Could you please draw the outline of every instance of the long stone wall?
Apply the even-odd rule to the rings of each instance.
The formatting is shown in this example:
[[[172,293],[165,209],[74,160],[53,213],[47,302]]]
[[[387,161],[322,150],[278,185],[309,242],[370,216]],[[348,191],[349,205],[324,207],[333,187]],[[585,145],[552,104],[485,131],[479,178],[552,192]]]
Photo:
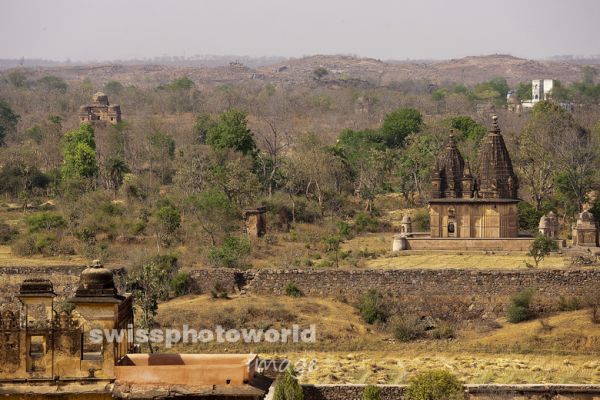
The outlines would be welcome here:
[[[240,290],[250,293],[270,295],[284,295],[287,284],[294,283],[306,296],[332,297],[342,301],[353,301],[370,289],[375,289],[393,299],[399,311],[410,313],[420,313],[439,318],[460,320],[494,318],[503,315],[510,296],[525,288],[534,288],[536,292],[534,307],[539,311],[551,311],[557,308],[560,297],[585,296],[589,291],[600,289],[600,269],[548,270],[495,270],[428,269],[376,270],[293,269],[289,270],[267,269],[245,271],[205,269],[193,271],[192,277],[199,292],[207,292],[216,284],[234,291]]]
[[[398,311],[410,313],[424,313],[434,317],[460,320],[494,318],[503,314],[509,296],[525,288],[536,289],[535,306],[539,311],[553,310],[557,308],[560,297],[584,296],[591,291],[600,289],[600,269],[585,268],[565,270],[475,270],[453,269],[408,269],[396,270],[374,269],[357,270],[313,269],[265,269],[244,271],[225,268],[205,268],[191,271],[192,293],[237,292],[270,295],[284,295],[287,284],[294,283],[306,296],[328,297],[351,302],[370,289],[376,289],[384,295],[393,299]],[[83,267],[63,266],[59,267],[8,267],[0,268],[1,299],[3,303],[17,303],[14,298],[22,281],[30,277],[45,277],[52,280],[57,294],[62,297],[70,296],[76,288]]]
[[[537,399],[558,400],[600,400],[600,385],[466,385],[467,398],[481,400]],[[303,385],[305,400],[361,400],[365,385]],[[382,400],[401,400],[405,386],[399,385],[379,385]]]

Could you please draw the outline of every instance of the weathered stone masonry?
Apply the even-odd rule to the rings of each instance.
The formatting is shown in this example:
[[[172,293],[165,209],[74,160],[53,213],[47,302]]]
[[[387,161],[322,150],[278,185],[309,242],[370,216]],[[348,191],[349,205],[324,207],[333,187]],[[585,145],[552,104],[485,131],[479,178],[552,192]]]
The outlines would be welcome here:
[[[590,291],[600,289],[600,270],[588,269],[558,270],[523,270],[507,271],[446,269],[442,270],[425,269],[411,270],[291,270],[267,269],[246,271],[204,269],[193,271],[192,276],[198,292],[209,292],[215,284],[232,291],[243,290],[248,293],[283,295],[287,284],[293,283],[307,296],[330,297],[352,301],[371,288],[396,299],[401,310],[408,312],[426,313],[435,317],[465,319],[494,318],[503,314],[509,296],[525,288],[536,288],[535,305],[540,311],[557,309],[559,297],[584,296]]]
[[[372,288],[397,300],[400,308],[408,312],[421,312],[443,317],[466,319],[498,316],[503,313],[509,296],[525,288],[536,288],[536,306],[542,310],[556,308],[559,297],[584,296],[590,291],[600,289],[600,269],[544,270],[471,270],[457,269],[349,270],[279,269],[241,270],[222,268],[206,268],[191,271],[192,293],[209,293],[213,290],[273,295],[284,295],[286,284],[293,283],[307,296],[330,297],[342,300],[353,301],[363,293]],[[18,285],[27,277],[51,277],[57,284],[54,290],[60,295],[68,296],[73,293],[82,267],[63,267],[31,268],[21,267],[0,269],[1,297],[6,301],[10,301],[11,295],[17,292]]]

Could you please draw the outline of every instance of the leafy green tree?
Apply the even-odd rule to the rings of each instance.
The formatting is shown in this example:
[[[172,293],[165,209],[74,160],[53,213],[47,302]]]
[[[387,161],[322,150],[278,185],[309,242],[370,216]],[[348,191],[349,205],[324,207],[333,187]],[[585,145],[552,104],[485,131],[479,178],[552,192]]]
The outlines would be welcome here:
[[[211,248],[208,255],[209,262],[215,267],[223,267],[236,268],[244,266],[244,260],[251,254],[251,243],[246,237],[240,238],[233,236],[227,236],[221,246],[216,246]]]
[[[571,100],[572,96],[572,95],[571,91],[558,80],[554,80],[553,85],[553,87],[551,91],[550,96],[553,100],[560,101],[567,101]]]
[[[536,267],[538,267],[540,261],[541,261],[548,255],[553,251],[558,251],[558,246],[555,240],[551,238],[547,237],[543,235],[538,235],[532,243],[529,248],[528,255],[533,258]]]
[[[499,103],[504,103],[508,92],[510,89],[505,78],[498,77],[489,81],[483,82],[476,85],[472,93],[475,99],[482,100],[494,100]]]
[[[526,201],[522,201],[517,204],[518,209],[519,223],[519,229],[534,233],[538,231],[539,222],[541,217],[546,214],[552,209],[552,204],[546,203],[539,208],[541,209],[536,209],[536,207]]]
[[[30,162],[24,161],[13,161],[3,165],[0,169],[0,191],[14,197],[26,195],[27,199],[38,189],[46,188],[50,182],[48,176],[41,172],[38,167]]]
[[[464,400],[466,396],[463,385],[453,374],[446,370],[428,370],[417,374],[410,378],[409,382],[404,394],[406,400]]]
[[[29,233],[33,233],[43,231],[49,231],[60,228],[66,227],[66,222],[63,216],[59,214],[55,213],[47,212],[39,212],[26,217],[25,221],[27,225]]]
[[[477,143],[486,135],[487,131],[485,127],[475,121],[471,117],[465,116],[458,116],[451,119],[451,124],[452,128],[457,130],[462,135],[457,139],[466,139],[471,140]]]
[[[155,256],[144,261],[140,264],[133,267],[131,271],[127,274],[126,283],[127,289],[133,294],[136,306],[141,309],[140,328],[151,329],[155,327],[156,323],[155,319],[158,309],[159,301],[167,299],[169,293],[171,277],[176,268],[176,258],[165,256]],[[150,353],[154,352],[152,345],[148,342]]]
[[[171,205],[164,205],[158,209],[156,217],[158,228],[158,237],[161,242],[167,246],[171,244],[174,236],[180,227],[181,225],[181,215],[178,209]]]
[[[125,174],[129,173],[130,170],[127,164],[123,158],[116,156],[110,156],[105,162],[103,167],[104,167],[105,182],[106,188],[115,192],[119,190],[123,182]]]
[[[252,158],[232,150],[214,150],[210,156],[213,164],[208,168],[204,177],[207,188],[211,187],[221,191],[226,195],[228,199],[240,209],[248,206],[255,201],[260,185],[256,175],[253,170],[254,163]]]
[[[326,236],[325,242],[327,246],[327,252],[330,252],[334,254],[335,258],[336,268],[339,268],[339,255],[340,247],[342,240],[340,236],[336,235],[331,235],[327,237]]]
[[[49,91],[55,91],[65,94],[68,88],[68,84],[62,78],[52,75],[48,75],[38,80],[37,83],[40,86]]]
[[[416,193],[418,199],[422,201],[425,197],[428,190],[431,170],[434,166],[436,157],[441,144],[441,139],[434,134],[427,132],[410,135],[406,141],[406,148],[399,156],[397,164],[397,174],[400,179],[398,189],[408,203],[415,204],[416,200],[414,197]]]
[[[518,139],[518,150],[515,160],[515,165],[519,174],[521,185],[531,197],[532,203],[538,211],[542,206],[553,194],[557,177],[560,173],[568,172],[568,184],[572,184],[573,192],[578,194],[578,207],[582,202],[588,187],[582,178],[592,170],[597,160],[596,147],[597,140],[584,133],[574,120],[572,115],[564,110],[559,105],[549,101],[541,101],[534,106],[529,119],[523,131]]]
[[[348,170],[347,178],[353,182],[355,194],[365,201],[365,210],[372,212],[372,205],[375,195],[386,190],[386,185],[394,169],[397,155],[395,151],[386,148],[380,135],[376,132],[368,130],[362,131],[355,131],[347,129],[340,133],[338,140],[334,149],[334,154],[340,156]]]
[[[532,84],[533,83],[530,82],[526,83],[520,83],[518,87],[517,88],[517,94],[520,100],[531,100],[532,98]]]
[[[198,225],[210,236],[212,246],[216,246],[216,239],[219,234],[227,234],[233,231],[237,228],[240,214],[232,202],[224,193],[213,188],[207,190],[189,197],[188,204],[191,213],[196,217]]]
[[[380,129],[380,133],[388,147],[394,148],[398,148],[402,147],[407,136],[414,133],[420,132],[423,126],[422,115],[416,109],[410,108],[404,108],[390,113],[385,116]]]
[[[193,128],[193,132],[194,138],[196,143],[201,144],[205,144],[208,133],[211,129],[215,127],[216,123],[211,117],[210,115],[204,113],[197,116],[194,123]]]
[[[15,131],[20,118],[18,114],[14,113],[8,104],[0,98],[0,146],[5,146],[5,139],[7,134]]]
[[[94,130],[90,124],[84,123],[77,129],[66,132],[62,139],[62,143],[64,162],[62,169],[62,175],[65,180],[76,179],[90,180],[95,178],[98,173],[98,164],[96,158],[96,145],[95,141]]]
[[[253,154],[256,149],[256,145],[253,134],[247,126],[247,113],[236,109],[230,109],[220,115],[217,123],[210,127],[207,131],[206,143],[217,149],[232,149],[240,152],[244,154]]]
[[[296,374],[291,364],[282,375],[281,373],[276,379],[273,400],[304,400],[304,394],[301,386],[300,386],[296,377]]]

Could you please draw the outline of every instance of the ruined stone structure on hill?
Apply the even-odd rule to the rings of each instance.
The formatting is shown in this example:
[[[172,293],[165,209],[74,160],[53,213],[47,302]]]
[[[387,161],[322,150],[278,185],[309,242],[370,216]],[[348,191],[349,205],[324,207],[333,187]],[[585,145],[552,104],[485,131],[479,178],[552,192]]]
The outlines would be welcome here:
[[[121,120],[121,107],[117,104],[110,104],[107,95],[101,92],[98,92],[94,94],[91,104],[83,105],[79,108],[79,112],[78,114],[80,122],[100,122],[98,121],[107,122],[113,124],[118,124]]]

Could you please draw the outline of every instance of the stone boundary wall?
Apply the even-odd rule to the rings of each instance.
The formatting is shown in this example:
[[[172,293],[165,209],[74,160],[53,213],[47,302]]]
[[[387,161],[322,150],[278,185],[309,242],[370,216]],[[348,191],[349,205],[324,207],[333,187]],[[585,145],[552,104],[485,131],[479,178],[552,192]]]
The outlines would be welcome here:
[[[600,385],[562,385],[558,384],[540,385],[534,384],[532,385],[466,385],[466,389],[469,399],[489,400],[530,399],[559,399],[564,400],[568,399],[579,400],[600,400]],[[362,394],[366,385],[348,385],[302,385],[306,400],[362,400]],[[377,385],[381,390],[381,400],[401,400],[405,385]]]
[[[270,295],[284,295],[286,286],[291,283],[295,284],[304,295],[335,298],[341,301],[353,302],[362,294],[371,289],[376,289],[384,295],[393,299],[398,312],[423,314],[438,318],[454,320],[491,319],[504,315],[509,296],[525,288],[536,288],[534,307],[540,312],[557,310],[560,297],[584,296],[600,287],[600,269],[581,269],[565,270],[476,270],[454,269],[406,269],[396,270],[374,269],[365,270],[265,269],[244,271],[212,269],[194,270],[191,274],[195,293],[207,293],[217,284],[222,288],[228,288],[230,292],[241,291],[247,293]]]
[[[321,269],[262,269],[245,271],[226,268],[204,268],[190,271],[192,294],[226,291],[230,293],[251,293],[269,295],[284,295],[286,286],[292,282],[307,296],[328,297],[353,303],[360,295],[372,288],[393,299],[398,312],[426,314],[438,318],[462,320],[495,318],[504,314],[509,296],[525,288],[536,288],[535,305],[538,311],[551,311],[557,308],[560,297],[584,296],[589,292],[600,288],[600,269],[586,268],[563,270],[554,269],[508,270],[428,269],[405,269],[397,270],[375,269]],[[31,277],[45,277],[52,281],[60,300],[73,294],[84,266],[55,266],[51,267],[0,267],[0,302],[14,304],[19,285],[25,279]]]
[[[510,270],[426,269],[367,269],[363,270],[307,269],[274,270],[270,269],[246,271],[246,290],[253,293],[266,294],[285,294],[285,286],[289,283],[294,283],[305,295],[357,297],[371,288],[377,289],[383,293],[402,296],[456,295],[461,296],[468,295],[482,297],[511,295],[525,288],[534,288],[541,294],[552,297],[565,296],[581,296],[600,285],[600,269],[584,268],[565,270],[554,269]]]

